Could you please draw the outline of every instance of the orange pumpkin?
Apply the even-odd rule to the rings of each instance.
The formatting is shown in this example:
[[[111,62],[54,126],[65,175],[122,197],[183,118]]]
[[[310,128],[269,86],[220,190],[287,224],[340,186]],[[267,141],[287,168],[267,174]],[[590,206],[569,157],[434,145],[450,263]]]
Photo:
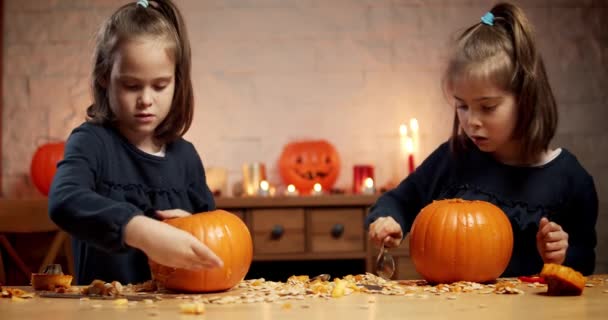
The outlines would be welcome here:
[[[38,147],[32,159],[30,166],[30,174],[34,185],[44,196],[48,195],[52,181],[56,171],[56,166],[59,161],[63,159],[64,156],[65,142],[57,142],[55,143],[48,143]]]
[[[222,210],[217,210],[184,217],[167,220],[165,222],[182,230],[189,232],[205,244],[223,260],[224,264],[222,268],[209,269],[198,271],[191,271],[183,269],[175,269],[161,265],[151,260],[149,262],[153,278],[163,287],[172,290],[186,292],[210,292],[226,290],[233,287],[243,280],[249,269],[253,255],[253,246],[251,236],[247,227],[241,219],[235,215]]]
[[[458,281],[488,282],[494,280],[502,274],[507,266],[511,257],[513,245],[513,234],[511,225],[505,213],[498,207],[488,202],[480,201],[469,201],[458,199],[435,201],[423,208],[416,218],[412,226],[410,234],[410,254],[418,273],[431,283],[450,283]]]
[[[300,193],[307,194],[311,192],[315,183],[319,183],[325,190],[330,190],[336,181],[340,171],[340,159],[338,153],[332,144],[324,140],[317,140],[313,141],[305,141],[293,142],[286,145],[283,150],[279,160],[279,168],[280,174],[285,184],[292,184],[298,189]]]

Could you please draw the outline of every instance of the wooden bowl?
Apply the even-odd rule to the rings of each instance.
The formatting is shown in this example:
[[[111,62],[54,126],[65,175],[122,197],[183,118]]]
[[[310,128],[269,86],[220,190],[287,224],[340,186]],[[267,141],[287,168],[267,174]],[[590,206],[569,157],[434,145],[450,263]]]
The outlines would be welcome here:
[[[72,275],[49,274],[41,273],[33,273],[31,277],[31,283],[32,287],[36,290],[55,290],[55,288],[70,288],[72,280]]]

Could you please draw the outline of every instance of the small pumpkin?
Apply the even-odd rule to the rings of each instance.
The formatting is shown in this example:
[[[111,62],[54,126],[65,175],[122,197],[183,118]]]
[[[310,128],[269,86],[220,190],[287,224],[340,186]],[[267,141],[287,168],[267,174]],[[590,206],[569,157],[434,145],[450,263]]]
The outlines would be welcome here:
[[[279,161],[279,171],[283,180],[286,185],[293,184],[301,194],[309,194],[316,183],[320,184],[324,190],[330,190],[338,178],[340,170],[340,158],[338,153],[334,146],[325,140],[312,140],[310,141],[300,141],[287,144],[283,149]]]
[[[30,165],[30,173],[33,184],[40,192],[46,196],[48,195],[52,181],[56,171],[57,163],[62,160],[64,156],[65,144],[64,142],[56,142],[54,143],[49,143],[39,146],[35,152]]]
[[[251,235],[246,225],[240,218],[233,214],[222,210],[217,210],[209,212],[200,213],[189,216],[166,220],[165,222],[173,226],[190,233],[206,245],[222,259],[224,263],[223,267],[198,271],[170,268],[149,260],[152,276],[162,287],[176,291],[189,292],[210,292],[227,290],[233,287],[243,280],[249,269],[253,255],[253,247]]]
[[[511,257],[513,245],[513,234],[511,225],[505,213],[498,207],[488,202],[482,201],[469,201],[458,199],[448,199],[433,202],[422,209],[415,219],[410,232],[410,254],[418,273],[431,283],[450,283],[458,281],[486,282],[493,281],[503,273],[507,266]]]
[[[547,294],[557,296],[570,296],[581,295],[586,283],[586,278],[579,272],[569,267],[561,265],[548,263],[544,265],[540,274],[544,279],[547,284],[548,288]]]

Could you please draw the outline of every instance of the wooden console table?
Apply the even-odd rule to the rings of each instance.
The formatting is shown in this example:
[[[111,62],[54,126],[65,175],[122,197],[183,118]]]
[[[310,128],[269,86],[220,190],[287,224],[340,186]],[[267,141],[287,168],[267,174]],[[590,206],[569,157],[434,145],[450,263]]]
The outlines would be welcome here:
[[[239,215],[249,227],[254,243],[254,261],[317,261],[321,263],[343,260],[361,260],[365,265],[359,272],[374,272],[375,259],[378,251],[369,243],[366,230],[364,228],[364,220],[369,207],[377,201],[378,195],[322,195],[324,196],[279,197],[216,198],[216,207]],[[396,260],[397,268],[394,277],[413,279],[419,277],[410,261],[408,241],[404,241],[401,247],[390,252]]]

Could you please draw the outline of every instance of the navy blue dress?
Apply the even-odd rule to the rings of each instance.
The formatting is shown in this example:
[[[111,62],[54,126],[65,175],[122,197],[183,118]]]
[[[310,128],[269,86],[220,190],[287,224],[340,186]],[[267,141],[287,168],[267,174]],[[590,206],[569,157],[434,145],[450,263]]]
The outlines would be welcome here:
[[[371,209],[366,219],[366,227],[380,216],[392,216],[400,225],[405,234],[409,231],[416,216],[422,208],[434,200],[454,198],[488,201],[500,207],[508,217],[512,226],[514,237],[514,245],[511,261],[502,276],[506,277],[537,274],[542,269],[543,263],[536,247],[536,236],[539,226],[540,219],[544,216],[559,224],[569,236],[569,244],[564,265],[570,266],[584,274],[591,274],[595,266],[595,249],[597,240],[595,226],[598,214],[598,199],[592,178],[569,151],[565,149],[554,159],[545,165],[534,167],[519,167],[506,165],[496,161],[487,153],[482,152],[473,144],[462,154],[456,155],[450,151],[449,144],[445,142],[437,149],[410,175],[394,189],[382,195]]]
[[[123,231],[126,224],[136,215],[154,216],[155,210],[180,209],[193,213],[215,210],[215,204],[212,194],[208,188],[202,163],[193,145],[182,138],[167,145],[164,157],[154,156],[137,149],[113,128],[89,123],[84,123],[72,132],[66,144],[64,159],[58,165],[49,195],[49,215],[54,222],[73,237],[76,280],[77,284],[87,284],[96,279],[107,281],[117,280],[124,284],[143,282],[151,278],[146,255],[141,251],[125,244]]]

